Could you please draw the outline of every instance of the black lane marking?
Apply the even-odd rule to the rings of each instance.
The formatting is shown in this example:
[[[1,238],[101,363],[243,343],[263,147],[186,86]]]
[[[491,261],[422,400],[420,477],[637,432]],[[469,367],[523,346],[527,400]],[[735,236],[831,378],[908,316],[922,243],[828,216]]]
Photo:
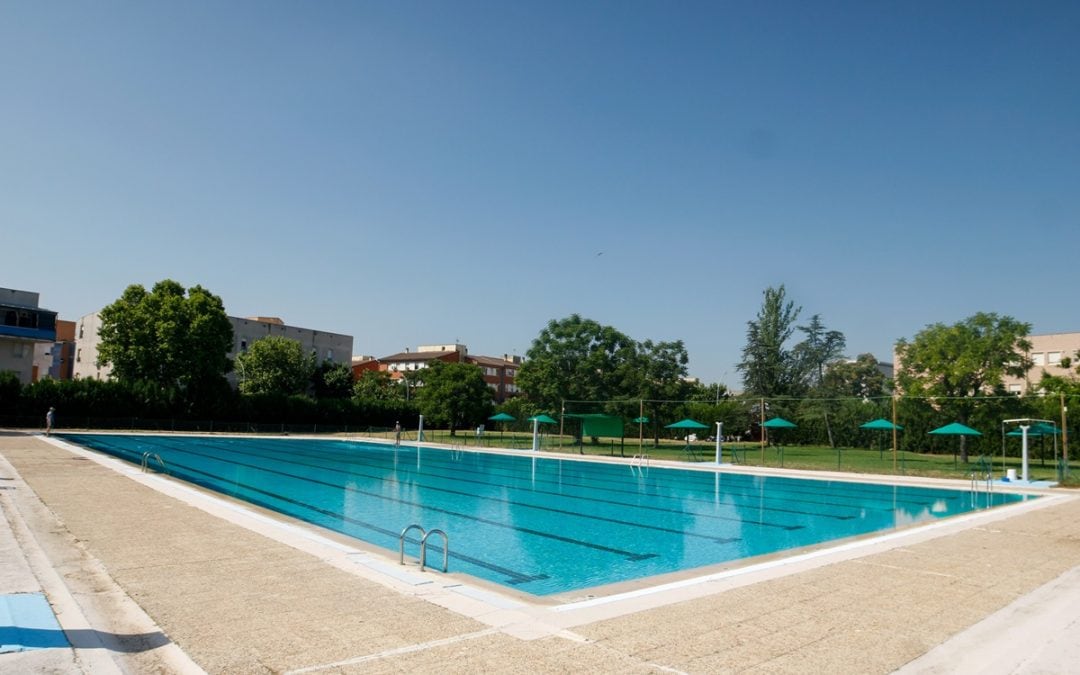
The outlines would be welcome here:
[[[486,524],[495,527],[521,532],[618,555],[635,562],[657,557],[657,553],[636,553],[538,530],[512,525],[411,501],[400,499],[358,489],[294,475],[253,465],[236,462],[227,462],[219,458],[208,457],[218,462],[235,466],[242,466],[264,472],[292,478],[296,480],[325,486],[371,497],[378,499],[402,504]],[[223,477],[174,461],[169,464],[170,467],[179,467],[191,472],[214,478],[291,503],[303,505],[301,502],[237,481],[230,481]],[[161,445],[179,453],[207,457],[207,455],[178,448],[163,441]],[[325,511],[311,505],[304,505],[318,512],[324,513],[346,520],[346,515]]]
[[[766,522],[753,522],[743,518],[678,509],[672,509],[628,502],[604,500],[583,496],[543,490],[527,490],[506,485],[448,475],[444,477],[458,481],[493,487],[553,496],[561,498],[663,513],[781,529],[789,531],[804,529],[806,525]],[[547,511],[634,527],[670,532],[684,536],[699,538],[723,544],[741,540],[741,538],[724,538],[616,519],[493,497],[485,497],[418,482],[412,485],[433,491],[465,496],[534,509]],[[297,454],[289,454],[276,449],[266,451],[289,457],[284,459],[227,447],[212,445],[203,447],[222,450],[231,454],[310,468],[322,471],[335,471],[332,467],[299,461]],[[349,474],[400,485],[404,484],[391,477],[366,473],[357,469],[369,468],[368,464],[359,464],[324,456],[312,457],[308,453],[300,457],[342,465],[349,469]],[[856,516],[837,516],[769,507],[759,507],[749,503],[733,506],[757,510],[807,515],[838,520],[853,520]],[[586,485],[570,483],[571,487],[623,494],[642,496],[642,493],[608,488],[592,488]],[[672,500],[681,498],[646,493],[645,496]],[[430,472],[412,471],[413,476],[438,476]],[[712,503],[711,501],[687,497],[687,502]],[[390,469],[392,465],[381,459],[377,459],[381,466]],[[452,468],[452,465],[435,462],[439,466]],[[540,480],[545,483],[550,484],[551,480]],[[292,474],[283,474],[303,479]],[[237,463],[245,467],[250,465]]]

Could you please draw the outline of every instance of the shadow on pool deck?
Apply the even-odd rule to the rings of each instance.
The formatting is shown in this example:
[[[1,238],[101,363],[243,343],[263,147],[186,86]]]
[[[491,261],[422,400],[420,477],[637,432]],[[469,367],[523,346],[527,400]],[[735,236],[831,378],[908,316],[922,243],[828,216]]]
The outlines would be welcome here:
[[[1080,563],[1080,501],[1072,495],[1050,505],[943,536],[746,585],[678,603],[578,625],[559,634],[526,640],[426,601],[340,569],[315,556],[216,517],[95,462],[79,461],[68,451],[27,435],[1,434],[0,451],[28,487],[56,518],[56,531],[34,530],[36,538],[62,537],[104,571],[171,640],[208,672],[318,671],[363,672],[594,672],[721,671],[886,673],[903,666],[968,627],[1066,573]],[[71,563],[75,555],[56,545],[44,547],[65,584],[76,585],[89,562]],[[95,633],[125,635],[116,617],[89,612]]]

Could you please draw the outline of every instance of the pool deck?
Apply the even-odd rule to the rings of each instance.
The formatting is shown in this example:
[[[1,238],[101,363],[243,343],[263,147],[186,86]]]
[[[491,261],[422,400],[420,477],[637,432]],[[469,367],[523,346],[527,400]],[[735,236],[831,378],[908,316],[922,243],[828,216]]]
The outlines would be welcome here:
[[[609,597],[532,604],[450,576],[396,565],[396,560],[322,530],[275,517],[93,453],[73,450],[31,434],[9,432],[0,434],[0,594],[44,593],[72,647],[0,653],[0,672],[112,673],[421,672],[836,673],[1061,673],[1080,671],[1080,493],[1042,489],[1048,498],[782,559],[772,558],[738,570],[726,569],[668,579],[658,588],[642,588]]]

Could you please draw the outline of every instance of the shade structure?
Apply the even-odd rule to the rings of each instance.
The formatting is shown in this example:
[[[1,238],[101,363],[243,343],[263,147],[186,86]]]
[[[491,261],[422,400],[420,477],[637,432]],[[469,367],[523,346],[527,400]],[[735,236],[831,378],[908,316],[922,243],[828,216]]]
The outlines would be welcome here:
[[[955,422],[928,432],[930,434],[945,435],[982,436],[980,432],[958,422]]]
[[[687,418],[665,426],[665,428],[674,429],[708,429],[708,426],[692,419]]]
[[[860,425],[860,428],[864,429],[879,430],[902,430],[903,426],[899,425],[895,425],[891,422],[883,418],[879,418]]]
[[[797,425],[781,417],[774,417],[764,422],[762,426],[766,428],[797,428]]]
[[[650,419],[646,416],[641,416],[636,418],[632,419],[632,423],[643,424],[649,423]]]
[[[501,412],[488,418],[489,421],[502,422],[516,421],[514,417],[504,412]]]
[[[533,423],[532,451],[539,451],[539,424],[557,424],[556,420],[544,414],[539,414],[527,419]]]
[[[928,432],[929,434],[940,435],[975,436],[982,436],[980,432],[958,422],[955,422]],[[954,467],[956,464],[956,453],[954,449]]]
[[[860,425],[860,429],[877,430],[902,430],[903,426],[894,424],[890,421],[883,418],[879,418]],[[883,458],[883,445],[879,444],[879,460]],[[895,464],[895,443],[894,445],[894,466]]]

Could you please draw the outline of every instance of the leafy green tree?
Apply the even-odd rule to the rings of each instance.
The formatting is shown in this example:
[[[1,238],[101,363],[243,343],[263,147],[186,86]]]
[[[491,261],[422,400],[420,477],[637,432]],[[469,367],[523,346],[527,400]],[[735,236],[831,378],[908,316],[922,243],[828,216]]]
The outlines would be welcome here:
[[[233,342],[233,331],[220,298],[198,285],[186,290],[174,280],[164,280],[155,284],[149,293],[139,284],[129,286],[119,299],[102,310],[98,362],[112,365],[112,377],[122,381],[148,381],[165,388],[174,387],[195,395],[200,389],[213,389],[221,383],[232,365],[227,356]]]
[[[11,371],[0,371],[0,411],[4,411],[3,414],[10,414],[15,410],[19,400],[22,388],[21,382],[16,374]]]
[[[853,362],[837,361],[830,364],[825,372],[823,382],[824,388],[838,398],[852,397],[863,399],[878,398],[887,395],[887,383],[885,375],[878,367],[876,358],[870,353],[860,354]]]
[[[637,344],[627,336],[614,328],[574,314],[562,320],[551,320],[533,342],[516,377],[516,384],[527,397],[541,409],[558,410],[563,400],[588,401],[604,401],[635,395],[640,378],[636,371],[641,362],[638,356]]]
[[[351,368],[344,364],[336,364],[330,361],[324,361],[315,371],[312,378],[312,385],[316,398],[325,399],[323,398],[346,399],[352,395],[354,382]]]
[[[649,402],[649,414],[656,421],[653,425],[654,446],[659,444],[660,419],[669,417],[674,407],[690,397],[691,385],[686,381],[688,357],[683,341],[653,343],[650,339],[638,344],[637,355],[640,366],[633,372],[637,379],[637,392],[625,392]]]
[[[1004,393],[1003,376],[1008,375],[1022,377],[1031,366],[1027,354],[1032,346],[1027,339],[1032,326],[1008,316],[980,312],[952,326],[938,323],[927,326],[910,341],[902,339],[897,342],[896,351],[898,362],[897,385],[905,395],[936,398],[937,407],[968,425],[974,411],[973,397]],[[960,436],[961,461],[968,462],[966,437]]]
[[[770,397],[798,395],[801,382],[800,368],[795,355],[784,346],[794,332],[794,325],[802,308],[787,300],[784,284],[776,288],[769,287],[764,292],[764,300],[756,319],[748,322],[747,339],[737,369],[742,373],[745,393],[753,396]]]
[[[416,396],[420,411],[433,425],[449,427],[451,436],[455,436],[458,429],[468,428],[484,422],[492,413],[492,390],[484,380],[481,369],[475,365],[463,363],[447,363],[436,360],[419,372],[423,385],[418,387]]]
[[[239,387],[241,393],[250,395],[259,394],[271,394],[290,395],[306,393],[315,369],[315,359],[311,354],[307,353],[299,342],[282,336],[268,336],[253,342],[246,351],[237,357],[236,366],[240,378]]]
[[[405,401],[404,386],[392,380],[389,373],[385,371],[364,371],[357,379],[353,387],[353,398],[361,401]]]
[[[818,401],[814,407],[819,411],[824,424],[830,447],[836,447],[829,415],[831,408],[835,407],[829,392],[824,386],[827,365],[842,358],[847,340],[841,331],[827,330],[819,314],[814,314],[807,326],[798,326],[798,330],[804,334],[805,339],[794,347],[792,356],[811,395],[822,400]]]

